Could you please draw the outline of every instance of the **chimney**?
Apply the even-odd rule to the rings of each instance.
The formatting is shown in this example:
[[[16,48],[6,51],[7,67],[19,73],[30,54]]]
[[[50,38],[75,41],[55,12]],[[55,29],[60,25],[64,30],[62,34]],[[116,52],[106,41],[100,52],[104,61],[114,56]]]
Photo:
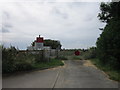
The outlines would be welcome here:
[[[40,39],[40,34],[39,37]]]

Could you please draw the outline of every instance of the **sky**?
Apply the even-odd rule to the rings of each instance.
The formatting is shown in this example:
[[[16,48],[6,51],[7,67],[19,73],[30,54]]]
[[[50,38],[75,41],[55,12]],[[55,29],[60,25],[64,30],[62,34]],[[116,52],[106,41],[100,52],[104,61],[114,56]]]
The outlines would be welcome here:
[[[97,16],[100,11],[99,6],[100,6],[100,2],[104,1],[106,2],[111,0],[87,0],[83,2],[83,0],[0,0],[0,27],[0,43],[7,47],[11,45],[19,48],[20,49],[25,49],[34,41],[37,36],[41,35],[45,39],[49,39],[58,40],[62,43],[62,48],[71,49],[84,48],[88,48],[94,46],[98,37],[99,37],[101,33],[102,32],[98,29],[105,26],[105,23],[100,22]]]

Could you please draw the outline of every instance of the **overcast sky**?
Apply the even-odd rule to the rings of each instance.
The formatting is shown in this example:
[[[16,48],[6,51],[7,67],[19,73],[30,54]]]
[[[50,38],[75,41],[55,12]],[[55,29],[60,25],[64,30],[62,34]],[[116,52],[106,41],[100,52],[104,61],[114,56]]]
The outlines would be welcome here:
[[[100,27],[104,27],[105,24],[100,22],[97,17],[98,13],[100,12],[99,8],[100,4],[100,1],[111,1],[109,0],[88,0],[83,2],[83,0],[69,0],[69,3],[68,0],[33,0],[21,0],[23,1],[17,0],[7,0],[0,0],[3,2],[0,4],[0,8],[2,15],[0,15],[0,25],[1,29],[0,36],[0,42],[4,44],[5,46],[9,46],[12,45],[17,47],[20,49],[25,49],[30,45],[32,41],[34,41],[37,36],[40,35],[46,39],[51,39],[58,40],[62,43],[62,48],[88,48],[92,46],[95,46],[95,43],[101,32],[99,29]]]

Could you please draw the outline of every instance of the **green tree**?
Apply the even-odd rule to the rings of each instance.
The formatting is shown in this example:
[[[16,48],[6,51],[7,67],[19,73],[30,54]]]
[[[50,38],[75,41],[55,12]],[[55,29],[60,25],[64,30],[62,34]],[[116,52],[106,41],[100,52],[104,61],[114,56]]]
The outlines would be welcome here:
[[[118,70],[120,63],[120,50],[119,52],[120,48],[120,12],[117,11],[120,10],[120,2],[112,2],[110,3],[101,3],[100,7],[101,11],[102,12],[98,14],[99,19],[103,22],[106,22],[106,24],[105,28],[104,28],[102,33],[98,39],[96,43],[97,47],[97,51],[98,57],[100,60],[101,64],[108,65],[112,68],[117,68]]]
[[[60,42],[60,41],[48,39],[47,39],[45,40],[44,41],[44,46],[49,46],[53,49],[61,49],[61,45],[62,46]]]
[[[102,2],[100,6],[101,13],[98,14],[99,21],[100,20],[103,22],[109,23],[110,20],[114,18],[119,19],[120,15],[120,11],[119,13],[120,7],[120,2],[116,2],[106,3]]]
[[[35,41],[34,41],[30,44],[33,46],[35,46]]]

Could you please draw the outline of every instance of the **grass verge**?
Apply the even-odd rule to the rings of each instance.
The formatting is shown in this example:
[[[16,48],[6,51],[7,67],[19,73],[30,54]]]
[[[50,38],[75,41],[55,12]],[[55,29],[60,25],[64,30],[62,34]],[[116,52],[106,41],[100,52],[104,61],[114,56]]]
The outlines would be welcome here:
[[[98,59],[91,59],[92,63],[98,67],[98,68],[102,70],[108,75],[110,79],[117,81],[119,81],[120,83],[120,70],[116,70],[112,69],[108,66],[101,65]]]
[[[61,60],[53,59],[51,59],[50,62],[43,62],[37,63],[33,65],[34,69],[41,69],[54,67],[59,66],[63,66],[64,64]]]
[[[61,61],[63,60],[56,59],[52,59],[48,62],[41,62],[32,64],[32,65],[31,69],[27,70],[20,70],[8,73],[3,73],[2,76],[4,77],[8,77],[8,76],[20,74],[26,72],[30,72],[36,70],[42,70],[50,68],[53,68],[58,66],[62,66],[65,64]]]

